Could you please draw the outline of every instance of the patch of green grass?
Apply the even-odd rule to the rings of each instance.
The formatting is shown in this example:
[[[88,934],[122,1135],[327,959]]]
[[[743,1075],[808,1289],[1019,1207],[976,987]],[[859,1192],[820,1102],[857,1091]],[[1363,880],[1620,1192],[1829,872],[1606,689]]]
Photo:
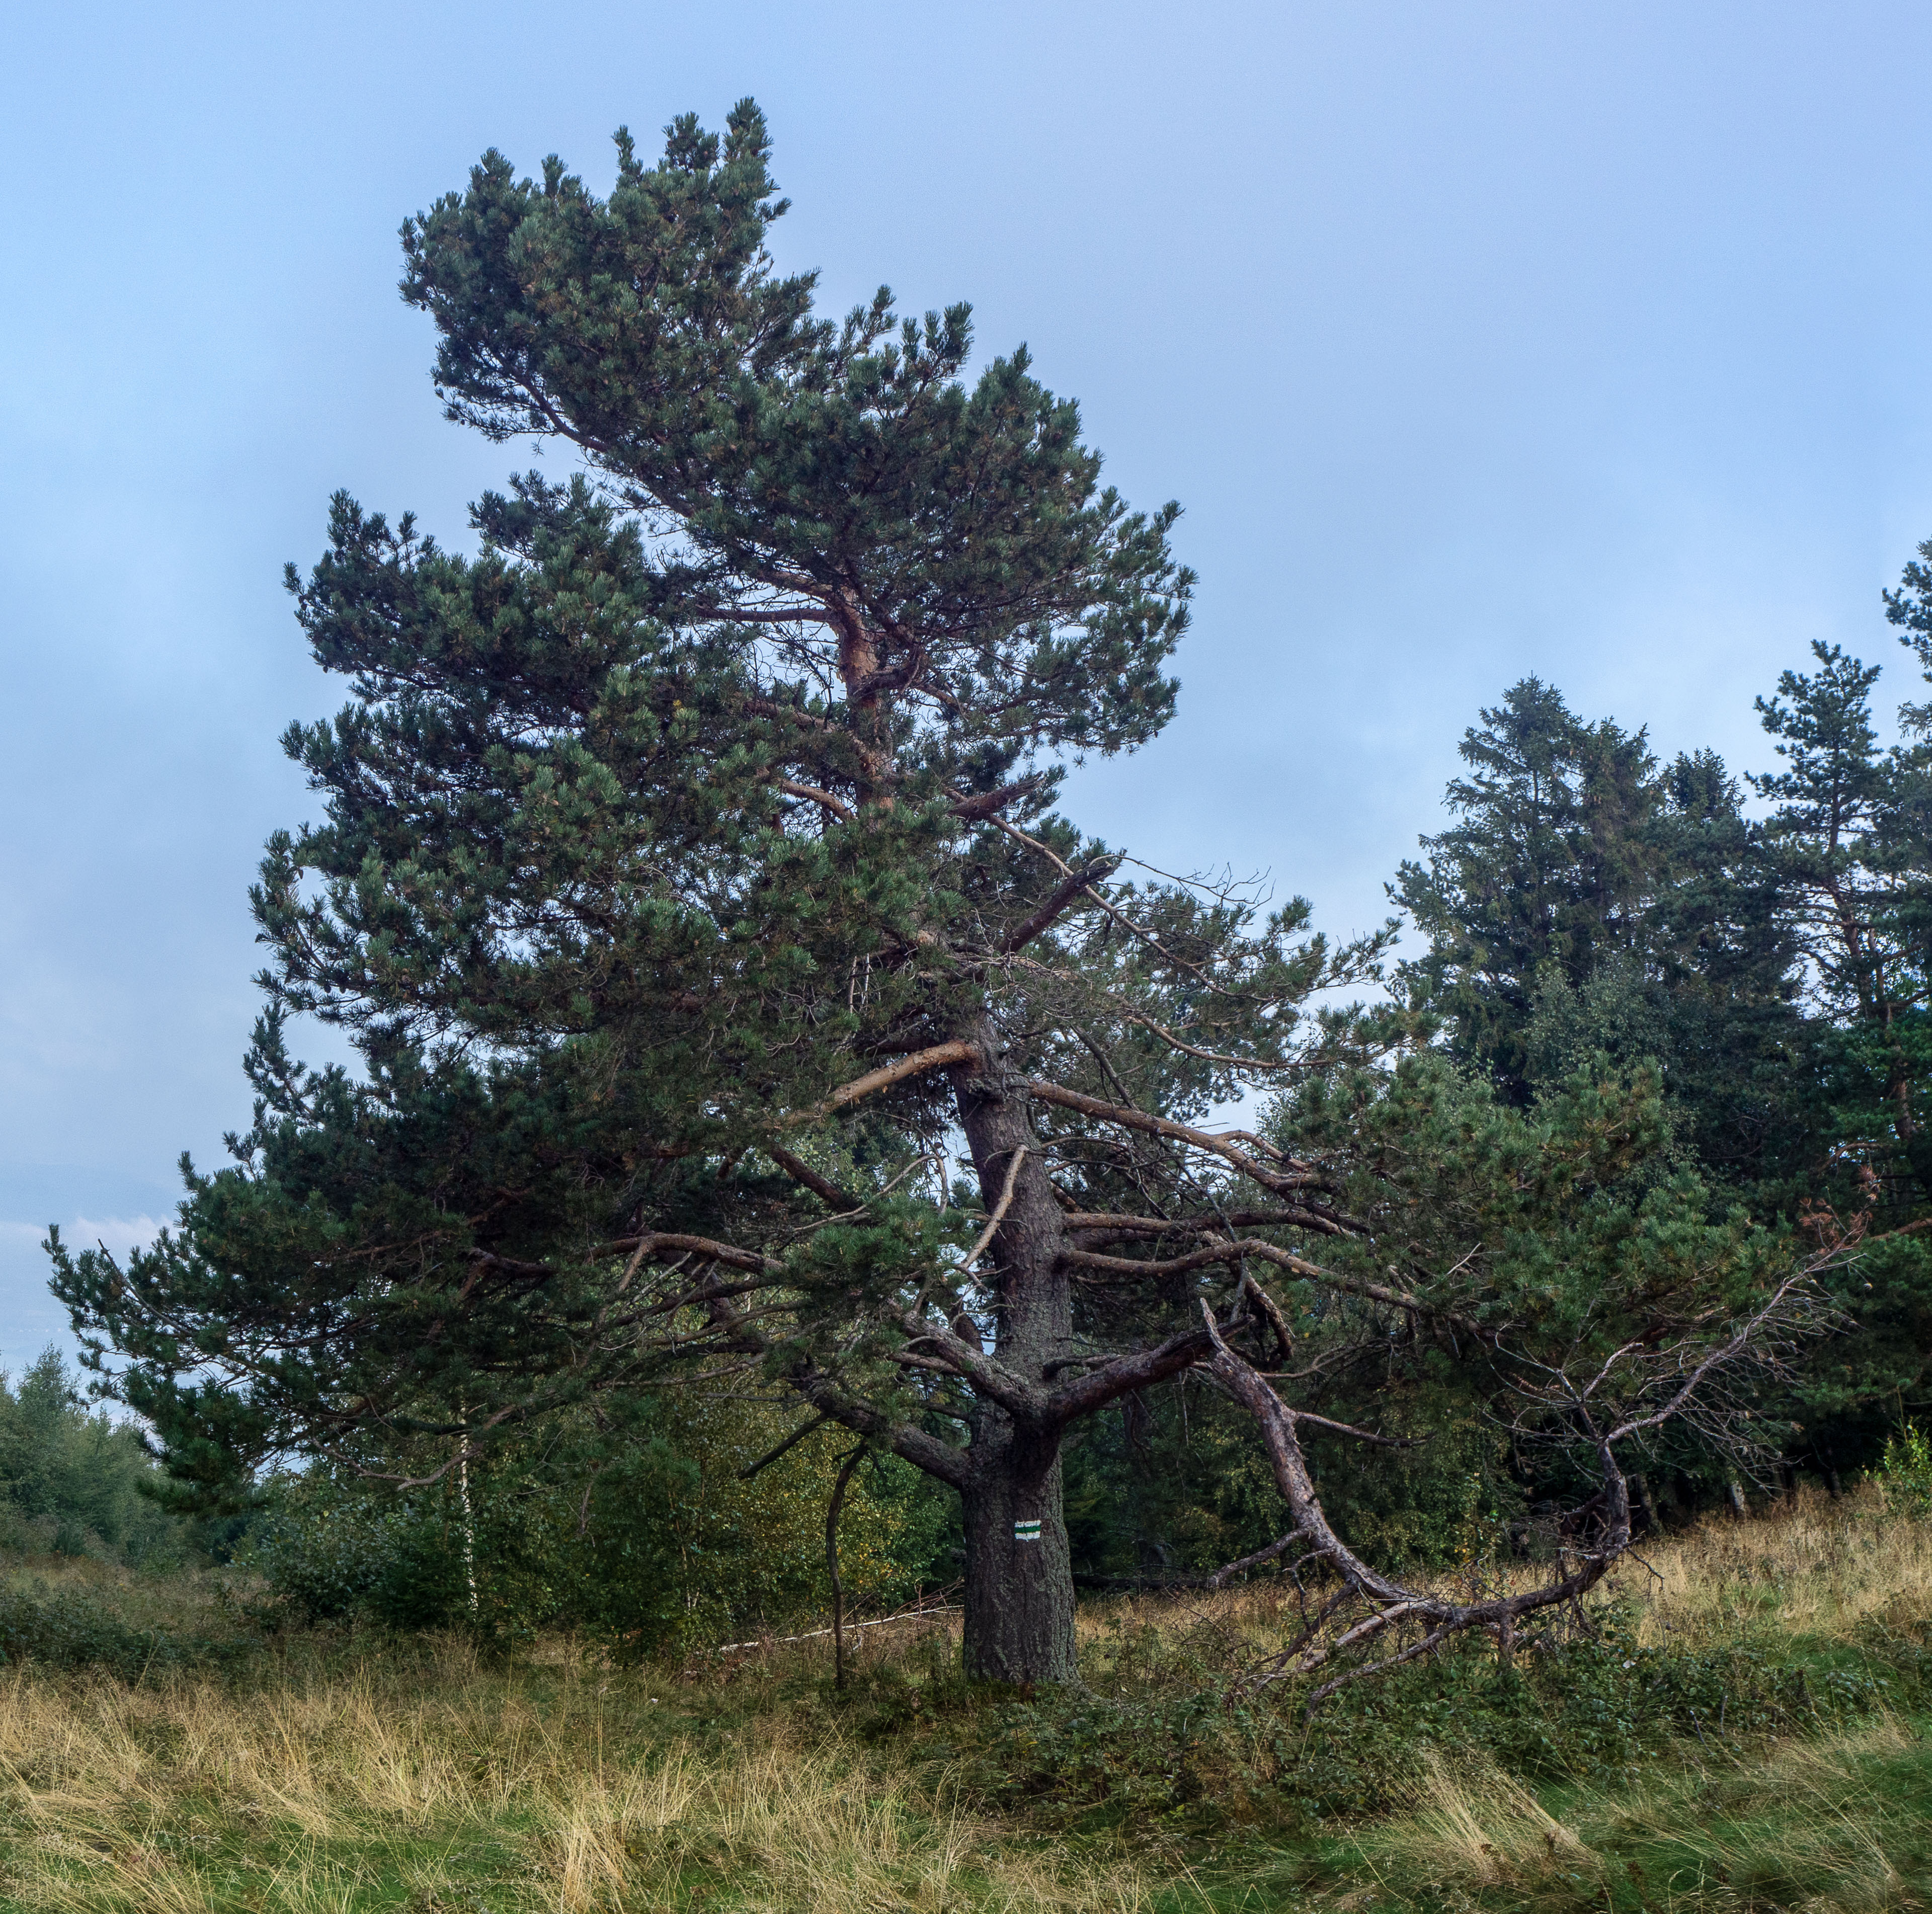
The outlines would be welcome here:
[[[1932,1897],[1932,1750],[1910,1726],[1889,1718],[1790,1743],[1726,1766],[1688,1769],[1614,1790],[1580,1786],[1530,1797],[1478,1762],[1435,1770],[1412,1810],[1334,1844],[1292,1882],[1292,1895],[1310,1904],[1417,1911],[1476,1907],[1551,1914],[1583,1910],[1798,1908],[1847,1911],[1922,1906]]]

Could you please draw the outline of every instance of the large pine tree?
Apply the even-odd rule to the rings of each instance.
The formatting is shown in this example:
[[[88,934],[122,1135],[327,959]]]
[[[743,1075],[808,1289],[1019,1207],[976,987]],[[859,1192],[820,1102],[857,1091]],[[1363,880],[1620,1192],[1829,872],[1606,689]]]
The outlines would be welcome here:
[[[564,448],[574,476],[521,478],[475,508],[473,557],[338,498],[325,557],[292,586],[316,657],[353,686],[342,714],[287,736],[325,802],[322,823],[272,842],[255,898],[274,1002],[249,1061],[260,1101],[236,1168],[191,1180],[181,1230],[128,1263],[57,1251],[57,1288],[184,1479],[212,1496],[276,1452],[469,1455],[496,1431],[684,1370],[764,1382],[916,1464],[964,1498],[968,1667],[1009,1680],[1073,1675],[1072,1586],[1060,1495],[1062,1439],[1078,1420],[1210,1352],[1198,1304],[1208,1282],[1226,1334],[1270,1333],[1243,1238],[1343,1232],[1323,1173],[1256,1138],[1199,1128],[1213,1103],[1304,1054],[1306,996],[1366,974],[1380,940],[1330,951],[1296,904],[1270,916],[1196,886],[1120,881],[1120,861],[1052,810],[1068,758],[1144,744],[1173,708],[1166,661],[1185,626],[1191,577],[1169,550],[1176,507],[1143,516],[1103,487],[1074,406],[1035,381],[1023,349],[967,380],[968,308],[901,321],[886,291],[838,324],[814,316],[812,277],[778,274],[764,248],[778,215],[762,118],[746,102],[719,138],[680,119],[650,168],[620,134],[615,188],[601,200],[554,160],[524,180],[496,153],[405,231],[405,297],[435,321],[437,387],[453,419]],[[288,1012],[311,1012],[354,1034],[368,1069],[308,1073],[286,1051]]]
[[[1073,406],[1041,387],[1018,352],[966,382],[966,309],[902,322],[884,292],[840,325],[813,316],[810,278],[776,274],[764,248],[777,216],[764,122],[746,103],[718,139],[680,120],[652,169],[620,136],[617,184],[602,201],[552,160],[535,182],[488,154],[467,187],[405,226],[406,296],[436,322],[438,385],[454,418],[565,447],[578,470],[558,482],[527,474],[476,506],[472,557],[338,498],[323,560],[292,584],[316,656],[352,686],[339,717],[288,734],[323,802],[320,824],[272,842],[255,898],[272,1000],[248,1064],[259,1103],[232,1168],[190,1178],[181,1228],[127,1262],[56,1246],[56,1282],[94,1358],[156,1430],[177,1481],[218,1500],[264,1459],[292,1450],[409,1480],[459,1468],[498,1434],[559,1412],[621,1443],[640,1388],[762,1391],[898,1454],[962,1498],[968,1670],[1010,1681],[1076,1674],[1062,1448],[1083,1418],[1198,1365],[1257,1417],[1292,1526],[1257,1560],[1301,1542],[1345,1584],[1300,1666],[1481,1626],[1508,1652],[1520,1619],[1591,1586],[1630,1539],[1619,1451],[1688,1414],[1732,1430],[1704,1380],[1787,1344],[1810,1306],[1782,1244],[1632,1178],[1658,1133],[1642,1084],[1576,1092],[1586,1120],[1510,1146],[1569,1191],[1577,1148],[1616,1188],[1547,1256],[1482,1112],[1407,1076],[1298,1105],[1273,1138],[1203,1126],[1244,1084],[1316,1081],[1360,1060],[1348,1014],[1306,1015],[1310,996],[1372,976],[1385,938],[1329,950],[1298,901],[1268,916],[1225,889],[1120,874],[1124,861],[1053,809],[1069,758],[1146,743],[1172,709],[1166,662],[1185,624],[1190,580],[1168,548],[1176,508],[1138,515],[1102,487]],[[1408,1364],[1501,1364],[1526,1418],[1600,1483],[1587,1547],[1552,1531],[1551,1579],[1487,1603],[1405,1589],[1349,1552],[1320,1509],[1297,1434],[1364,1437],[1304,1404],[1401,1349]],[[290,1014],[312,1013],[352,1033],[365,1069],[308,1072],[287,1052]],[[1412,1144],[1474,1193],[1454,1215],[1400,1163]],[[1300,1340],[1316,1348],[1278,1394],[1256,1369]],[[1642,796],[1639,742],[1594,788]],[[1605,922],[1628,887],[1616,859],[1589,877]]]

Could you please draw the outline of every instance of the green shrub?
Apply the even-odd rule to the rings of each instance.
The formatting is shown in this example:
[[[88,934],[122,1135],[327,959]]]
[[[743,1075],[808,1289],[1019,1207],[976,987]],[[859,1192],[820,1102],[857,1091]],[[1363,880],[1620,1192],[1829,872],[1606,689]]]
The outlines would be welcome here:
[[[266,1578],[279,1606],[302,1622],[336,1622],[364,1616],[399,1629],[434,1627],[458,1618],[466,1596],[460,1541],[438,1508],[417,1502],[340,1490],[324,1476],[317,1475],[274,1484],[268,1492],[268,1506],[237,1559]]]
[[[102,1600],[68,1588],[53,1588],[36,1584],[27,1588],[0,1588],[0,1665],[29,1663],[60,1670],[99,1666],[128,1681],[171,1668],[233,1661],[253,1645],[244,1637],[219,1640],[130,1625]]]
[[[263,1576],[280,1612],[298,1622],[368,1618],[395,1628],[466,1626],[502,1644],[551,1630],[582,1631],[626,1660],[688,1642],[742,1638],[820,1613],[828,1598],[823,1522],[832,1480],[848,1438],[818,1432],[748,1480],[741,1474],[796,1426],[796,1417],[744,1404],[646,1401],[567,1415],[505,1440],[470,1468],[460,1487],[453,1472],[406,1495],[319,1469],[268,1484],[264,1510],[240,1559]],[[841,1524],[842,1574],[852,1604],[886,1604],[913,1592],[945,1550],[951,1498],[896,1457],[879,1455],[854,1476]],[[424,1476],[448,1460],[448,1450],[401,1458]]]
[[[1877,1474],[1891,1505],[1901,1512],[1919,1518],[1932,1513],[1932,1442],[1916,1423],[1907,1423],[1887,1438]]]
[[[1633,1775],[1675,1746],[1732,1754],[1760,1737],[1845,1723],[1892,1703],[1894,1684],[1889,1670],[1860,1655],[1832,1664],[1767,1657],[1741,1646],[1692,1652],[1636,1646],[1628,1617],[1613,1611],[1588,1633],[1519,1656],[1514,1671],[1500,1671],[1487,1640],[1468,1638],[1438,1655],[1340,1691],[1309,1721],[1302,1708],[1308,1684],[1290,1681],[1252,1690],[1208,1670],[1149,1628],[1131,1630],[1094,1664],[1089,1689],[1010,1698],[981,1712],[950,1756],[988,1804],[1090,1830],[1167,1817],[1198,1829],[1249,1822],[1299,1834],[1407,1804],[1431,1751],[1460,1760],[1479,1753],[1526,1781],[1565,1783]]]

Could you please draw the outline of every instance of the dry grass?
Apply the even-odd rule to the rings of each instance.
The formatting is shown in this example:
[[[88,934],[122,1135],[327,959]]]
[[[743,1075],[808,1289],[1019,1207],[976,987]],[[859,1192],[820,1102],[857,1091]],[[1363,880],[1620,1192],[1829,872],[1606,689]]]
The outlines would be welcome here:
[[[1748,1521],[1712,1516],[1679,1536],[1639,1550],[1642,1560],[1618,1571],[1615,1592],[1642,1604],[1641,1640],[1652,1646],[1672,1640],[1679,1646],[1734,1640],[1762,1629],[1847,1641],[1874,1624],[1900,1631],[1932,1617],[1932,1525],[1896,1517],[1886,1507],[1882,1490],[1870,1486],[1834,1500],[1808,1487]]]
[[[1642,1646],[1701,1646],[1747,1639],[1760,1631],[1850,1642],[1875,1626],[1900,1634],[1932,1622],[1932,1523],[1898,1517],[1875,1485],[1834,1499],[1808,1486],[1745,1520],[1712,1514],[1686,1531],[1646,1542],[1598,1590],[1592,1601],[1636,1604]],[[1079,1625],[1082,1647],[1103,1646],[1124,1628],[1146,1625],[1189,1634],[1208,1648],[1220,1642],[1231,1658],[1257,1657],[1280,1646],[1294,1618],[1278,1585],[1264,1580],[1222,1594],[1119,1599],[1083,1607]],[[1484,1593],[1527,1588],[1547,1576],[1548,1570],[1529,1564],[1485,1564],[1482,1574]],[[1466,1580],[1422,1576],[1418,1584],[1449,1594],[1467,1592]]]
[[[1486,1762],[1452,1769],[1432,1754],[1426,1760],[1415,1809],[1390,1824],[1376,1842],[1376,1850],[1394,1862],[1478,1886],[1503,1885],[1560,1868],[1600,1872],[1601,1862],[1574,1829],[1548,1814],[1531,1792]]]
[[[104,1914],[526,1914],[674,1908],[846,1914],[1100,1913],[1203,1906],[1202,1888],[1173,1858],[1186,1844],[1178,1822],[1158,1840],[1138,1821],[1084,1859],[1013,1823],[963,1810],[911,1765],[930,1750],[850,1740],[816,1696],[825,1645],[794,1645],[640,1675],[612,1673],[553,1643],[508,1670],[484,1666],[454,1637],[280,1666],[263,1658],[244,1676],[141,1679],[0,1669],[0,1907]],[[1886,1718],[1742,1759],[1720,1743],[1637,1787],[1575,1786],[1536,1793],[1492,1765],[1418,1754],[1407,1810],[1361,1827],[1327,1861],[1322,1841],[1278,1852],[1280,1892],[1201,1864],[1215,1906],[1598,1908],[1890,1910],[1932,1902],[1932,1758],[1904,1725]],[[1932,1614],[1932,1526],[1892,1518],[1870,1490],[1836,1503],[1804,1495],[1748,1523],[1718,1519],[1646,1550],[1604,1595],[1636,1604],[1645,1641],[1697,1648],[1804,1635],[1830,1644],[1924,1630]],[[1278,1648],[1292,1621],[1276,1588],[1264,1583],[1217,1597],[1112,1602],[1083,1610],[1079,1624],[1089,1678],[1105,1694],[1203,1679]],[[216,1613],[208,1588],[97,1587],[79,1570],[74,1578],[154,1624],[203,1628]],[[914,1682],[940,1669],[956,1642],[946,1624],[865,1636],[860,1670],[888,1662]]]
[[[848,1745],[768,1722],[755,1736],[728,1737],[704,1758],[676,1732],[639,1744],[635,1709],[595,1677],[532,1688],[478,1672],[454,1644],[442,1666],[400,1684],[368,1670],[338,1681],[286,1681],[242,1690],[185,1679],[142,1686],[14,1671],[0,1686],[0,1894],[7,1906],[104,1914],[202,1914],[243,1908],[292,1914],[359,1914],[363,1909],[583,1910],[681,1906],[847,1914],[878,1910],[1055,1910],[1089,1914],[1144,1906],[1148,1885],[1131,1865],[1080,1868],[922,1801]]]
[[[1932,1906],[1932,1752],[1910,1724],[1884,1715],[1844,1729],[1749,1753],[1698,1747],[1638,1787],[1568,1787],[1540,1799],[1486,1762],[1427,1766],[1411,1810],[1361,1832],[1358,1846],[1367,1872],[1328,1898],[1337,1906],[1480,1904],[1520,1913],[1584,1908],[1804,1909],[1809,1914],[1863,1914]],[[1840,1646],[1923,1633],[1932,1616],[1932,1528],[1888,1511],[1880,1490],[1871,1487],[1835,1501],[1806,1490],[1746,1522],[1718,1516],[1646,1547],[1603,1592],[1603,1599],[1634,1603],[1640,1641],[1652,1648],[1788,1647],[1794,1637]]]

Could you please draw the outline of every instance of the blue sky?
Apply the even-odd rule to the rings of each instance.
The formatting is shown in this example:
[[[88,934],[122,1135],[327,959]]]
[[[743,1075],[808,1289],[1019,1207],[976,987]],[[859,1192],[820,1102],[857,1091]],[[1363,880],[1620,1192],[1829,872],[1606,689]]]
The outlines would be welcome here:
[[[715,123],[746,92],[766,109],[792,212],[776,238],[782,266],[819,266],[835,312],[889,282],[911,310],[970,298],[988,352],[1026,340],[1047,382],[1077,397],[1112,477],[1137,503],[1182,500],[1181,549],[1202,577],[1178,721],[1147,753],[1081,774],[1077,814],[1156,864],[1267,871],[1342,932],[1378,920],[1384,881],[1438,811],[1462,729],[1510,681],[1538,671],[1586,712],[1647,724],[1664,749],[1714,744],[1740,769],[1765,761],[1750,701],[1823,637],[1887,660],[1887,705],[1912,690],[1877,599],[1931,524],[1932,10],[1900,4],[1355,4],[601,5],[110,6],[70,4],[14,17],[0,88],[9,262],[0,299],[0,1360],[16,1367],[62,1328],[34,1246],[47,1220],[120,1247],[171,1210],[180,1150],[210,1162],[248,1108],[238,1064],[255,1003],[246,891],[262,839],[308,802],[276,736],[341,699],[305,658],[279,580],[283,562],[315,556],[332,488],[460,539],[466,500],[526,457],[443,424],[429,388],[428,323],[396,299],[396,228],[495,144],[529,170],[552,150],[601,185],[620,122],[646,143],[680,110]]]

